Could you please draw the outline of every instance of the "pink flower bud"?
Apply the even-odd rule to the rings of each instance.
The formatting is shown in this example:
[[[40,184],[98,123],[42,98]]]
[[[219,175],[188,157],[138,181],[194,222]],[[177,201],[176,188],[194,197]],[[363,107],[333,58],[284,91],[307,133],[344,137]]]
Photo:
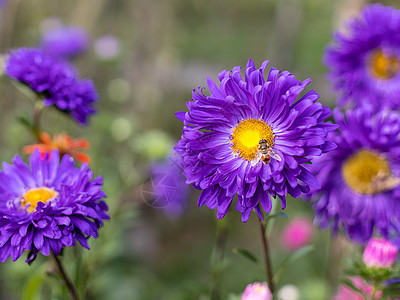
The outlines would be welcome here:
[[[398,251],[398,248],[393,244],[387,240],[383,238],[372,238],[368,243],[363,253],[363,260],[365,264],[369,267],[382,268],[387,268],[392,267],[395,262]]]
[[[284,247],[290,251],[295,251],[301,248],[309,243],[314,231],[312,223],[309,219],[303,217],[299,217],[292,220],[283,230],[281,237],[281,242]]]
[[[257,282],[255,282],[252,284],[247,285],[241,298],[241,300],[270,300],[272,299],[270,291],[266,282],[261,282],[263,283]]]

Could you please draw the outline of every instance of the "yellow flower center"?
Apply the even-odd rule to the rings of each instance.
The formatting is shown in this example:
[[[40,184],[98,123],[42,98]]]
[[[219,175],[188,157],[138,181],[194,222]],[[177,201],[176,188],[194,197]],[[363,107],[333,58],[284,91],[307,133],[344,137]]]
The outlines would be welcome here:
[[[49,188],[45,187],[40,187],[42,188],[35,188],[31,189],[24,194],[22,199],[21,200],[21,206],[25,207],[28,203],[30,205],[27,209],[28,212],[32,212],[36,211],[36,207],[39,202],[46,203],[51,199],[56,197],[57,196],[57,192]]]
[[[260,140],[265,139],[272,148],[273,145],[274,135],[270,126],[266,123],[262,121],[251,118],[252,119],[246,119],[242,121],[233,129],[232,138],[232,149],[234,153],[238,153],[241,158],[246,159],[250,161],[254,159],[258,149]]]
[[[371,57],[370,62],[370,70],[373,76],[379,79],[389,79],[395,76],[398,72],[400,67],[399,60],[396,56],[392,55],[388,55],[384,54],[381,50],[377,50]]]
[[[258,283],[253,285],[254,291],[255,293],[260,294],[266,293],[266,288],[261,284]]]
[[[363,194],[376,194],[392,188],[399,184],[399,179],[392,176],[389,165],[386,159],[374,152],[369,150],[361,150],[346,160],[342,167],[342,175],[347,185],[356,192]]]

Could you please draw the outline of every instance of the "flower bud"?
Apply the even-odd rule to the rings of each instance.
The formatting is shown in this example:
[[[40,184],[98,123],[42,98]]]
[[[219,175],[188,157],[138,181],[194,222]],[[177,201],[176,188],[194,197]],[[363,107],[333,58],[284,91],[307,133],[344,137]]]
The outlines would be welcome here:
[[[372,238],[368,243],[363,253],[363,260],[365,264],[369,267],[380,268],[388,268],[392,267],[395,262],[398,251],[397,247],[389,241],[383,238]]]
[[[257,282],[255,282],[252,284],[247,285],[241,298],[241,300],[270,300],[272,299],[270,291],[266,282],[261,282],[263,283]]]
[[[292,220],[283,230],[281,238],[281,242],[284,247],[290,251],[295,251],[303,247],[309,243],[313,234],[313,226],[310,220],[304,217],[300,217]]]

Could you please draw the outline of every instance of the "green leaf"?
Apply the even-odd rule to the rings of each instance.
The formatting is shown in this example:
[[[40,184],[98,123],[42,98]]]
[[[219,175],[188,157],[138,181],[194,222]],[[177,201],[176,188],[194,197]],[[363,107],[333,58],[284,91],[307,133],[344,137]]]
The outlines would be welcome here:
[[[228,296],[227,300],[240,300],[242,295],[240,294],[234,294],[230,293],[229,295],[228,293]]]
[[[302,163],[302,164],[311,165],[312,163],[312,161],[310,161],[306,162]],[[307,159],[307,157],[303,157],[301,158]]]
[[[281,263],[281,264],[277,269],[275,273],[274,278],[275,282],[278,282],[279,278],[283,272],[286,267],[297,260],[303,257],[315,249],[313,245],[309,245],[298,250],[293,253]]]
[[[270,236],[272,229],[274,225],[276,217],[277,218],[287,218],[289,217],[287,213],[281,211],[277,213],[276,212],[278,207],[282,207],[281,206],[280,200],[275,197],[271,197],[270,195],[270,197],[272,204],[272,208],[270,212],[265,219],[265,221],[266,227],[265,225],[266,233],[267,237]]]
[[[42,97],[41,95],[33,91],[28,85],[23,83],[16,80],[11,80],[12,84],[25,96],[28,98],[36,101],[37,99]]]
[[[21,116],[16,116],[17,120],[24,126],[28,127],[30,129],[34,128],[33,127],[32,121],[26,116],[19,115]]]
[[[220,273],[224,271],[230,264],[230,259],[228,258],[223,258],[223,259],[214,264],[212,267],[214,273]]]
[[[388,285],[390,286],[383,287],[382,292],[383,292],[382,297],[382,299],[394,299],[396,298],[394,297],[399,295],[400,288],[399,286],[395,287],[396,286]]]
[[[285,212],[277,212],[279,213],[272,214],[267,216],[267,218],[268,220],[274,218],[289,218],[289,215]]]
[[[41,270],[39,270],[39,271],[30,276],[29,281],[25,285],[23,290],[21,299],[24,300],[30,300],[39,299],[39,292],[43,282],[45,280],[45,276]]]
[[[242,256],[257,264],[259,263],[258,260],[258,258],[252,253],[249,250],[241,248],[236,248],[232,249],[232,252],[237,255]]]

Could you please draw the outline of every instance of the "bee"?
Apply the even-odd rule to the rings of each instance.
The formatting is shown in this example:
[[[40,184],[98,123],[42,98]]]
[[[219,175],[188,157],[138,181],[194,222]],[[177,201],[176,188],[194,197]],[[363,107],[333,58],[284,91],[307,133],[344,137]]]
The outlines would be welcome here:
[[[281,162],[281,157],[271,148],[268,142],[264,139],[263,139],[259,141],[259,149],[258,149],[254,159],[251,162],[251,166],[255,166],[262,160],[264,164],[269,164],[272,158],[279,162],[280,160]]]
[[[392,189],[397,186],[400,182],[400,178],[392,176],[391,174],[384,174],[384,173],[380,171],[372,180],[370,187],[368,191],[369,193],[373,194],[382,192],[388,190]]]

